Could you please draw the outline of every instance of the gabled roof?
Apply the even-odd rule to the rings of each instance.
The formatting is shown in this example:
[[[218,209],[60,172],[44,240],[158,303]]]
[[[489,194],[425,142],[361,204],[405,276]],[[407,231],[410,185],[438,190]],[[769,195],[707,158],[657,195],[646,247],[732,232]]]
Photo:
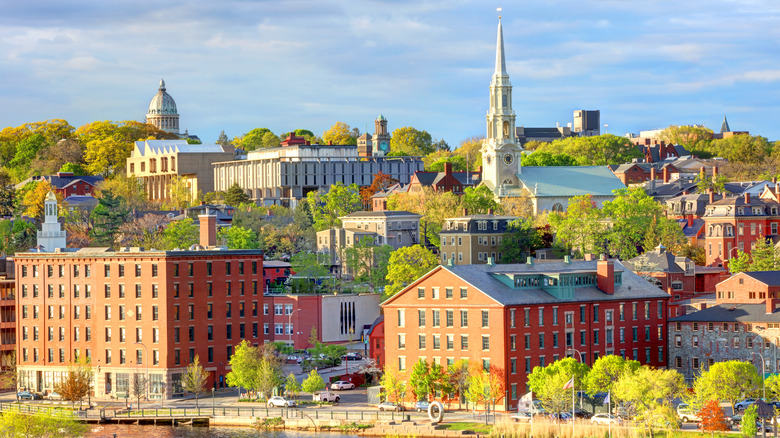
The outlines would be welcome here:
[[[156,155],[174,153],[192,153],[196,154],[205,153],[223,153],[232,152],[232,147],[229,148],[218,144],[188,144],[186,140],[145,140],[143,141],[135,141],[134,156]]]
[[[418,214],[406,211],[400,211],[386,210],[384,211],[364,211],[354,212],[339,218],[340,219],[367,218],[365,217],[374,218],[406,217],[411,216],[418,217],[422,217]]]
[[[14,186],[18,189],[22,187],[28,183],[45,180],[51,184],[54,189],[63,189],[75,183],[82,182],[90,185],[95,186],[105,179],[101,176],[69,176],[47,175],[41,176],[33,176]]]
[[[626,187],[614,173],[606,166],[523,166],[517,176],[523,186],[535,197],[569,197],[590,194],[596,196],[612,196],[614,190],[621,189]]]
[[[684,257],[677,257],[660,245],[653,250],[645,253],[630,260],[626,261],[625,265],[631,269],[642,270],[649,267],[656,271],[671,273],[683,273],[686,271],[677,264],[678,261],[682,263],[688,262],[691,260]]]
[[[644,183],[643,187],[649,196],[654,197],[676,197],[681,195],[685,192],[693,192],[698,191],[698,187],[695,182],[686,180],[677,180],[667,183],[660,183],[657,181],[649,181]]]
[[[434,172],[416,171],[412,178],[416,178],[419,183],[424,186],[431,186],[434,182],[438,176],[439,172]]]
[[[669,319],[669,322],[726,322],[757,323],[761,322],[774,323],[780,322],[780,311],[776,311],[770,314],[766,314],[766,305],[762,303],[758,304],[720,304],[700,310],[695,312]]]
[[[737,275],[742,275],[750,277],[756,280],[769,286],[780,286],[780,271],[753,271],[751,272],[742,272]]]

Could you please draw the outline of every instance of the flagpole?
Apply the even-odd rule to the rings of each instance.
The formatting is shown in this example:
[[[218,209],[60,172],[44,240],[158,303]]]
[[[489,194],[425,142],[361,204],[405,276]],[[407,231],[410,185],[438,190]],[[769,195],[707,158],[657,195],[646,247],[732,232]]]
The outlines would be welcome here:
[[[609,433],[609,438],[611,438],[611,426],[612,422],[611,407],[611,391],[612,390],[608,391],[608,405],[609,423],[608,421],[609,427],[608,429]]]
[[[576,402],[575,393],[575,386],[573,383],[572,388],[572,438],[574,435],[574,430],[575,410],[575,400]],[[574,380],[574,374],[571,379]]]

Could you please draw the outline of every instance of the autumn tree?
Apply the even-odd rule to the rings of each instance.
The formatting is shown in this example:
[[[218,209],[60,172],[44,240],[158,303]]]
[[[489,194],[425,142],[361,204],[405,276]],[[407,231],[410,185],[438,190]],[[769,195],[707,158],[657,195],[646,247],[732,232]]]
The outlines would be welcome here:
[[[395,193],[388,198],[388,210],[413,212],[422,216],[420,223],[421,236],[425,238],[428,245],[432,245],[439,248],[441,243],[439,235],[446,218],[458,216],[462,212],[461,201],[459,196],[451,192],[437,192],[429,187],[424,187],[421,191],[415,192]]]
[[[476,137],[471,137],[464,140],[459,144],[458,148],[453,151],[453,154],[465,158],[468,171],[477,171],[482,164],[482,156],[481,149],[485,139],[484,136],[474,136]]]
[[[697,414],[701,419],[701,429],[706,432],[728,431],[732,428],[726,418],[726,414],[720,406],[719,401],[714,399],[706,402]]]
[[[392,296],[431,270],[439,264],[438,257],[426,248],[420,245],[414,245],[409,247],[402,247],[392,252],[389,259],[387,279],[390,284],[386,286],[383,297],[388,298]]]
[[[164,229],[171,223],[171,219],[166,215],[149,213],[139,217],[134,218],[120,225],[115,239],[117,246],[128,246],[148,248],[163,248]]]
[[[69,165],[78,172],[84,164],[84,149],[79,142],[72,139],[62,139],[51,145],[45,145],[40,149],[30,165],[32,170],[37,174],[43,175],[52,174]]]
[[[357,145],[357,137],[350,131],[350,127],[345,123],[338,121],[330,128],[322,133],[322,138],[325,144],[344,145]]]
[[[93,174],[100,174],[106,177],[117,173],[124,168],[134,146],[135,141],[150,139],[175,139],[177,135],[160,130],[153,125],[134,121],[96,121],[78,128],[74,133],[78,141],[85,146],[85,160],[88,170]]]
[[[73,363],[69,364],[68,369],[66,373],[59,382],[54,385],[54,390],[61,395],[64,400],[71,401],[74,405],[77,401],[79,402],[90,393],[94,376],[93,370],[87,359],[82,358]]]
[[[132,379],[130,383],[130,392],[132,396],[136,398],[138,408],[141,409],[140,402],[141,398],[145,397],[147,393],[147,388],[149,383],[145,375],[140,373],[135,373],[132,375]]]
[[[24,194],[22,200],[22,204],[24,208],[24,214],[34,218],[39,222],[43,220],[46,196],[47,197],[49,192],[54,192],[59,206],[58,212],[62,212],[65,206],[63,194],[59,191],[55,191],[51,184],[45,180],[28,183],[24,188],[31,187]]]
[[[194,359],[187,367],[185,373],[181,375],[180,385],[186,391],[195,395],[196,403],[196,409],[198,406],[198,402],[199,394],[205,392],[205,385],[210,373],[206,371],[201,365],[199,361],[199,356],[195,355]]]
[[[372,207],[370,198],[375,194],[383,191],[395,184],[397,184],[399,181],[391,176],[380,171],[376,174],[374,174],[374,178],[371,185],[367,187],[360,187],[360,195],[364,210],[371,211]]]
[[[151,206],[148,199],[148,194],[145,189],[143,182],[137,178],[131,176],[115,175],[113,178],[102,181],[97,186],[95,196],[99,198],[106,192],[111,192],[113,196],[120,198],[126,209],[145,210]]]

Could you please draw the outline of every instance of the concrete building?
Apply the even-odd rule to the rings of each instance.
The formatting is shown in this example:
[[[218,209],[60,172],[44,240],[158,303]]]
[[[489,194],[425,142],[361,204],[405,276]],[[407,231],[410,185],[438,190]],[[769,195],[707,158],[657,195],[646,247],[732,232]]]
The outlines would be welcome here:
[[[527,264],[482,265],[438,266],[383,303],[386,364],[408,372],[421,359],[446,366],[460,359],[481,364],[485,370],[493,366],[505,371],[507,401],[497,409],[515,410],[520,397],[527,392],[527,377],[536,366],[544,366],[564,357],[578,354],[584,363],[591,365],[599,357],[612,354],[624,356],[654,366],[664,366],[666,362],[666,306],[669,296],[616,261],[602,260],[596,261],[536,263],[532,258]]]
[[[373,245],[388,245],[396,249],[420,243],[420,215],[404,211],[360,211],[338,218],[342,223],[342,228],[333,228],[317,232],[317,251],[327,254],[328,263],[331,267],[331,272],[338,275],[344,273],[348,275],[355,275],[351,272],[348,273],[344,252],[348,248],[353,247],[362,239],[369,238],[373,240]]]
[[[16,315],[19,387],[42,393],[50,392],[77,358],[90,358],[95,374],[93,398],[102,400],[126,398],[130,395],[130,382],[140,376],[149,376],[149,398],[178,397],[185,395],[178,381],[196,355],[209,375],[207,387],[223,387],[234,346],[245,339],[256,344],[263,342],[258,330],[262,320],[259,310],[263,305],[263,256],[260,250],[227,250],[216,246],[216,221],[214,216],[201,216],[201,244],[189,250],[159,251],[130,248],[112,251],[107,248],[55,249],[16,253],[15,258],[17,300]]]
[[[313,347],[309,342],[312,330],[316,330],[318,341],[324,343],[353,344],[361,341],[363,326],[371,324],[379,315],[380,294],[266,294],[264,298],[263,311],[263,329],[262,338],[264,342],[284,342],[298,350]]]
[[[358,153],[358,147],[353,145],[320,145],[298,144],[294,145],[249,151],[246,159],[214,163],[215,190],[225,191],[235,183],[245,190],[252,200],[264,205],[280,205],[293,206],[311,191],[320,191],[325,192],[333,185],[339,183],[348,185],[353,183],[359,186],[371,186],[375,174],[382,172],[404,184],[408,184],[414,172],[423,170],[423,161],[418,157],[361,157]]]
[[[581,136],[596,136],[600,135],[600,110],[576,110],[573,114],[574,125],[572,131]]]
[[[777,307],[780,302],[780,272],[775,271],[742,272],[716,285],[716,305],[703,306],[702,310],[670,319],[668,328],[669,350],[669,368],[677,369],[689,382],[716,362],[732,360],[753,362],[759,371],[767,375],[780,372],[780,357],[777,350],[780,345],[780,312]]]
[[[185,177],[192,199],[197,199],[199,193],[203,194],[215,191],[214,176],[212,163],[234,159],[235,151],[233,145],[203,144],[188,144],[187,140],[146,140],[135,142],[131,155],[127,159],[127,173],[142,181],[150,199],[159,201],[170,199],[170,185],[173,178],[178,177]],[[226,191],[228,187],[219,190]]]
[[[502,261],[501,249],[503,236],[508,231],[510,222],[519,218],[512,216],[502,216],[490,214],[482,214],[450,218],[446,218],[440,233],[441,241],[441,263],[445,265],[449,261],[456,265],[487,264],[489,257],[496,261]]]

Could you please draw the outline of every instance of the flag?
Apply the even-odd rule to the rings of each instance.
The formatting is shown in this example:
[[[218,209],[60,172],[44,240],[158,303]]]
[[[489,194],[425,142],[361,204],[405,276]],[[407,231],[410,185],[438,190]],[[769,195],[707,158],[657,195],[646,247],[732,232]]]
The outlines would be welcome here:
[[[564,385],[563,389],[573,389],[574,387],[574,377],[573,377]]]
[[[611,392],[608,392],[608,393],[604,400],[603,404],[610,404],[610,396]]]
[[[533,395],[531,391],[530,391],[521,397],[520,401],[525,402],[531,402],[533,399]]]

